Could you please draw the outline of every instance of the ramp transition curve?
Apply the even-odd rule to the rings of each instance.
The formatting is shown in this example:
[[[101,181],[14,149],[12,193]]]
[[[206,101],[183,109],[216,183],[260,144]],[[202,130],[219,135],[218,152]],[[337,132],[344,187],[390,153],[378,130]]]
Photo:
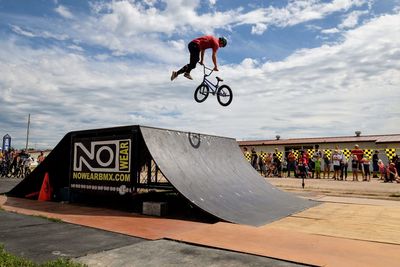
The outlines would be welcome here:
[[[206,211],[224,220],[240,224],[259,226],[287,216],[316,205],[316,202],[299,198],[288,193],[283,192],[265,181],[251,166],[245,159],[235,139],[174,131],[144,127],[140,127],[145,143],[150,153],[164,175],[177,190],[194,204]]]

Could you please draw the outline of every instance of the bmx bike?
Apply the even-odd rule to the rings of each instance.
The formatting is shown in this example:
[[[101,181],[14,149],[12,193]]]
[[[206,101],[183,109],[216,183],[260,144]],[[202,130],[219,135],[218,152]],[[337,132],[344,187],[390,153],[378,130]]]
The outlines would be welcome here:
[[[215,84],[210,81],[207,77],[208,77],[213,73],[213,69],[207,67],[203,65],[204,74],[203,78],[203,82],[198,86],[194,93],[194,98],[196,102],[200,103],[206,100],[210,93],[217,96],[217,99],[220,105],[224,106],[228,106],[232,102],[233,96],[231,88],[227,85],[219,85],[220,82],[223,82],[223,79],[216,77],[217,83]]]

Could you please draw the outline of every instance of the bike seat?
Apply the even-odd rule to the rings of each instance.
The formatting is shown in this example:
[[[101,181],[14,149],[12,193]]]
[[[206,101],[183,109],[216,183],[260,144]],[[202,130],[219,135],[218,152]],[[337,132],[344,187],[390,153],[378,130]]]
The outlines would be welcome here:
[[[221,78],[217,76],[216,78],[218,80],[216,81],[223,82],[223,78],[222,80]]]

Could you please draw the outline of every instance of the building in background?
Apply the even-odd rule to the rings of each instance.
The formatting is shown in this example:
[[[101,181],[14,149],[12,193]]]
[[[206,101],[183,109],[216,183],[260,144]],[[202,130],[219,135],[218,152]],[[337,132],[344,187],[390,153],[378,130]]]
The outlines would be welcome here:
[[[263,158],[269,153],[274,153],[276,148],[278,151],[278,157],[281,159],[287,155],[292,148],[295,152],[295,154],[298,154],[300,150],[307,150],[311,156],[316,144],[318,144],[323,153],[330,155],[337,145],[342,151],[348,160],[351,152],[357,144],[364,151],[364,155],[366,155],[371,159],[375,150],[379,151],[379,158],[383,160],[387,164],[389,160],[391,160],[393,156],[400,153],[400,134],[380,135],[362,135],[358,130],[354,136],[334,137],[304,138],[281,139],[279,135],[273,140],[265,140],[237,141],[245,156],[250,161],[251,156],[250,152],[253,147],[256,150],[257,154]]]

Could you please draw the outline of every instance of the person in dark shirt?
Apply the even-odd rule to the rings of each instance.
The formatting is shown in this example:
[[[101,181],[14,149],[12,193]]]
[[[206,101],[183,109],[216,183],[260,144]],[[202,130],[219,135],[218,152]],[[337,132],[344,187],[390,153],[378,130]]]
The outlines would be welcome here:
[[[251,153],[251,164],[254,168],[255,169],[257,170],[258,166],[258,156],[254,148],[252,148]]]
[[[378,157],[379,151],[377,150],[376,149],[372,158],[373,172],[373,178],[378,178],[379,166],[378,167],[379,155]]]

